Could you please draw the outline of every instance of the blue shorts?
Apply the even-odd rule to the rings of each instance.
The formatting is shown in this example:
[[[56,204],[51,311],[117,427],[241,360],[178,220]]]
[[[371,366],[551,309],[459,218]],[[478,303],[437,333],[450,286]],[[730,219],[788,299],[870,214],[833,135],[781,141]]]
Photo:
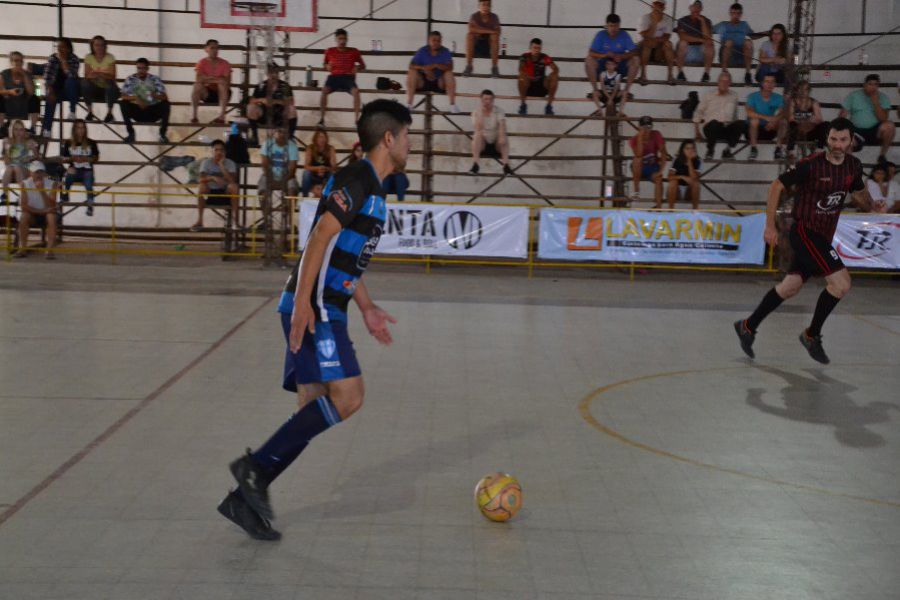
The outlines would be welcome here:
[[[342,92],[351,93],[357,86],[355,79],[355,75],[351,75],[329,75],[325,83],[325,87],[329,88],[332,92]]]
[[[652,175],[660,171],[660,163],[653,163],[651,164],[646,164],[642,165],[641,176],[641,180],[652,180]]]
[[[704,64],[704,46],[700,43],[695,45],[688,45],[685,56],[685,64]]]
[[[320,322],[316,321],[315,326],[315,335],[306,332],[300,350],[296,353],[291,353],[289,345],[286,349],[283,382],[283,388],[288,391],[296,392],[299,384],[321,383],[359,376],[361,372],[347,329],[347,323],[342,321]],[[285,340],[289,344],[291,314],[280,313]]]

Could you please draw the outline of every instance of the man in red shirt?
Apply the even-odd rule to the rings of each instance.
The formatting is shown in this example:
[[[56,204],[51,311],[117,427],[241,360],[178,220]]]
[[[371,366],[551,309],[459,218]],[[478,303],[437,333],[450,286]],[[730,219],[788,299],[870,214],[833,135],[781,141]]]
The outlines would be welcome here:
[[[354,122],[358,121],[361,101],[359,90],[355,78],[357,73],[366,67],[358,48],[348,47],[348,35],[345,29],[339,29],[334,33],[337,46],[327,49],[324,56],[324,66],[330,73],[321,92],[320,107],[321,114],[318,126],[325,127],[324,119],[328,103],[327,97],[334,92],[345,92],[352,95],[354,107]]]
[[[523,54],[520,58],[518,87],[520,100],[519,114],[527,114],[526,97],[547,97],[547,103],[545,109],[545,115],[554,115],[553,104],[558,87],[559,77],[559,69],[553,59],[542,52],[542,39],[535,38],[530,41],[530,51]],[[549,76],[545,73],[548,67],[551,71]]]
[[[665,141],[661,133],[653,128],[653,119],[649,116],[642,116],[639,120],[639,132],[628,142],[634,153],[632,161],[633,189],[632,200],[640,200],[639,188],[640,180],[653,181],[655,189],[655,208],[661,208],[663,193],[663,174],[666,163],[669,157],[666,150]]]
[[[195,67],[196,75],[191,97],[192,113],[191,123],[196,125],[199,121],[197,116],[199,103],[219,104],[220,114],[212,121],[216,123],[224,123],[227,106],[230,97],[231,75],[231,66],[229,62],[218,57],[218,40],[211,39],[206,42],[205,49],[207,57],[200,60]]]
[[[781,195],[787,188],[796,187],[795,199],[792,211],[793,223],[788,237],[794,258],[786,277],[766,294],[756,310],[746,319],[735,321],[734,326],[743,351],[751,358],[755,357],[752,346],[759,323],[785,300],[796,295],[810,276],[824,276],[827,286],[820,294],[810,326],[800,334],[800,341],[814,360],[827,365],[830,361],[822,346],[821,329],[825,320],[843,296],[847,294],[851,285],[850,275],[832,245],[840,214],[849,195],[862,210],[871,211],[873,202],[862,178],[862,162],[851,154],[853,126],[848,119],[838,118],[831,122],[827,140],[827,151],[811,155],[780,176],[770,186],[766,213],[765,242],[774,247],[778,242],[778,233],[775,226],[775,217]]]

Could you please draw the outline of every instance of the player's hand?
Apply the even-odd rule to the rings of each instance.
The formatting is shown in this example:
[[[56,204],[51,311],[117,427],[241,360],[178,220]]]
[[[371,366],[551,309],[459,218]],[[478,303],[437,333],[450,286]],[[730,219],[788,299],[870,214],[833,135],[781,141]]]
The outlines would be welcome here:
[[[764,239],[766,243],[773,247],[777,246],[778,242],[778,234],[777,229],[773,226],[766,226],[764,233]]]
[[[396,324],[396,319],[379,307],[375,306],[362,312],[363,318],[366,326],[369,332],[377,341],[383,345],[390,345],[393,340],[386,323]]]
[[[295,302],[294,308],[291,318],[291,328],[289,338],[290,349],[293,354],[300,350],[304,336],[307,331],[312,334],[315,334],[315,315],[309,301],[304,302]]]

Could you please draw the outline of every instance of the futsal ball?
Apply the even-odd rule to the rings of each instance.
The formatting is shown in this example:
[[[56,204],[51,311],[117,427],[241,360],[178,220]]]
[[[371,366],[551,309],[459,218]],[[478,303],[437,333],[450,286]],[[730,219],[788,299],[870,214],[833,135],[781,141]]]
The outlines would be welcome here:
[[[498,522],[503,522],[513,518],[522,506],[522,490],[520,484],[515,478],[508,474],[498,472],[486,476],[479,481],[475,490],[475,496],[476,504],[483,515],[490,520]]]

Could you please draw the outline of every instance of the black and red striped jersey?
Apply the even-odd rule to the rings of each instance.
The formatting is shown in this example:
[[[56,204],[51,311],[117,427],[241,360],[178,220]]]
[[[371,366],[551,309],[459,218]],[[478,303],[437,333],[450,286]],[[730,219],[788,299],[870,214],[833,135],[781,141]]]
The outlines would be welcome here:
[[[792,214],[795,222],[801,224],[805,229],[813,231],[823,236],[829,241],[833,238],[841,211],[850,193],[859,191],[864,189],[862,162],[857,158],[848,154],[840,165],[832,164],[826,157],[825,152],[818,152],[798,162],[794,167],[780,175],[779,179],[786,188],[795,186],[794,202]]]

